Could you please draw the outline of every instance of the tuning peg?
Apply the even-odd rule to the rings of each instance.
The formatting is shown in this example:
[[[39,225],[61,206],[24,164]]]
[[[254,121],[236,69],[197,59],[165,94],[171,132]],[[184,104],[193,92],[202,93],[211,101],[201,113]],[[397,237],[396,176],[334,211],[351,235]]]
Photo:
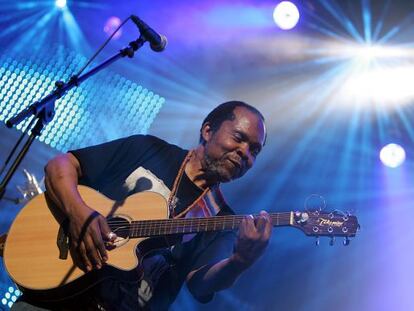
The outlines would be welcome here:
[[[329,244],[331,245],[329,246],[333,246],[335,242],[335,236],[332,236]]]
[[[343,241],[343,245],[346,246],[348,246],[350,244],[350,240],[349,237],[345,237]]]
[[[315,245],[318,246],[319,246],[320,242],[319,236],[316,237]]]

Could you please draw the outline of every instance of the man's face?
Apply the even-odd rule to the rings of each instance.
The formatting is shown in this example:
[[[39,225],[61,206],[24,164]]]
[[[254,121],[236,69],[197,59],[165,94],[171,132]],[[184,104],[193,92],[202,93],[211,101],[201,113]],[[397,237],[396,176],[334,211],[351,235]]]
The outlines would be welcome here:
[[[265,128],[263,123],[259,116],[244,107],[236,107],[234,111],[235,119],[224,121],[216,132],[212,132],[211,128],[205,127],[205,136],[204,169],[207,175],[213,175],[221,182],[226,182],[243,176],[253,165],[257,155],[261,150],[264,143],[265,135]]]

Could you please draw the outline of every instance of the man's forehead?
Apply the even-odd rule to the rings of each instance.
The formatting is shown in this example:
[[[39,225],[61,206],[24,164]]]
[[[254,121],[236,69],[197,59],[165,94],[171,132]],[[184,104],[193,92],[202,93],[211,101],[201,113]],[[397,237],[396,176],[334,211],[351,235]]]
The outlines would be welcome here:
[[[248,133],[244,133],[256,136],[257,135],[262,137],[257,137],[263,144],[266,131],[265,125],[261,117],[255,112],[243,107],[235,107],[234,114],[235,118],[232,122],[236,130],[240,130]]]

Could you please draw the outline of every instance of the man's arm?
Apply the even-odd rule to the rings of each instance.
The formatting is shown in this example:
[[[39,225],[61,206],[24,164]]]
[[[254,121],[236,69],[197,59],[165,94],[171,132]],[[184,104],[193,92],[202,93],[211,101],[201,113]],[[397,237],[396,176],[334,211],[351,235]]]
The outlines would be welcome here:
[[[262,211],[256,219],[252,217],[248,217],[243,220],[240,226],[238,238],[236,242],[233,254],[228,258],[224,259],[213,265],[204,266],[199,269],[191,271],[187,277],[187,283],[190,290],[196,297],[205,297],[219,291],[232,286],[242,272],[252,265],[263,253],[268,243],[272,230],[272,224],[269,216],[266,212]]]
[[[107,254],[104,242],[102,236],[107,237],[110,232],[110,229],[104,217],[98,213],[95,218],[96,212],[83,201],[77,189],[78,184],[78,180],[82,175],[80,163],[71,153],[66,153],[58,156],[49,161],[45,169],[45,183],[48,197],[63,211],[70,221],[69,231],[71,239],[71,246],[73,259],[78,266],[84,270],[89,271],[94,268],[101,268],[104,263],[107,259]],[[94,217],[86,229],[82,228],[88,222],[89,217]],[[84,234],[80,236],[82,230]]]

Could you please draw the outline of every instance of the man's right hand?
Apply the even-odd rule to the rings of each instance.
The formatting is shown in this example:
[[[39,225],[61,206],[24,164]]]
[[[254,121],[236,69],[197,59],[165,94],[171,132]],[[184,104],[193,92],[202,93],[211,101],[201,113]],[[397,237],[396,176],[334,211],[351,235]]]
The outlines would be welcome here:
[[[67,153],[58,156],[49,161],[45,169],[45,184],[49,198],[58,206],[69,219],[69,231],[71,243],[71,254],[75,264],[84,271],[88,271],[101,268],[108,258],[107,250],[105,246],[105,241],[110,248],[113,248],[113,243],[116,239],[116,235],[112,233],[104,217],[88,206],[83,201],[77,188],[79,178],[81,178],[82,174],[80,163],[74,155]]]
[[[71,239],[71,252],[74,262],[78,267],[87,272],[93,269],[100,269],[108,259],[108,254],[105,244],[112,244],[116,238],[116,235],[112,233],[105,218],[100,214],[87,206],[83,206],[80,208],[75,208],[76,212],[70,215],[69,221],[70,219],[69,231]]]

